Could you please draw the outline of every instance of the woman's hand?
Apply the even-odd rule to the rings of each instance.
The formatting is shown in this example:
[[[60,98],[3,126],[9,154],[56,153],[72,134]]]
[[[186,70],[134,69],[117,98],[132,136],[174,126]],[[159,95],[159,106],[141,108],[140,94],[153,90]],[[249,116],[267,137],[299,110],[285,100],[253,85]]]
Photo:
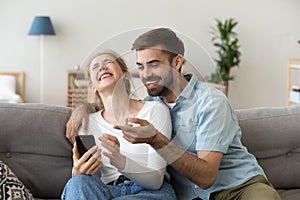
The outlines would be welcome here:
[[[110,163],[114,166],[118,168],[119,170],[123,170],[125,167],[126,161],[126,157],[120,153],[120,144],[117,138],[114,136],[108,134],[104,134],[98,138],[102,143],[100,144],[110,152],[103,151],[103,155],[107,156],[110,160]]]
[[[76,142],[74,143],[73,152],[73,171],[72,176],[81,175],[79,174],[93,175],[102,167],[101,156],[101,150],[96,146],[95,146],[90,149],[80,158],[79,155]]]

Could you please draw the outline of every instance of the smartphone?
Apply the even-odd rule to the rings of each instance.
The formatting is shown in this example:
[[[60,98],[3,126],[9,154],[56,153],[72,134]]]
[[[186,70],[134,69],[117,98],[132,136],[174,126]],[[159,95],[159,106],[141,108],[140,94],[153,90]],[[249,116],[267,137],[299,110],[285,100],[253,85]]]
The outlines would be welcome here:
[[[91,148],[96,145],[94,136],[92,135],[76,135],[75,140],[76,138],[77,148],[80,156],[81,158],[84,154],[86,152]],[[91,154],[90,158],[92,156]]]

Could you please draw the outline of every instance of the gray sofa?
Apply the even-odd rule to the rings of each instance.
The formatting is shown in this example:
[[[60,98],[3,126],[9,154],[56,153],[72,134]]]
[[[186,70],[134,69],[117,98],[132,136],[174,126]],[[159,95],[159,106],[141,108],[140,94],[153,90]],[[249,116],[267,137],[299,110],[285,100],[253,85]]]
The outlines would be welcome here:
[[[36,104],[0,104],[0,160],[7,164],[31,191],[37,199],[59,199],[64,186],[71,175],[72,159],[72,147],[65,137],[65,125],[71,113],[71,109],[66,107],[50,105]],[[300,106],[296,107],[264,108],[256,108],[237,110],[236,111],[243,134],[242,140],[245,145],[257,158],[259,162],[264,169],[270,181],[279,192],[283,200],[295,200],[300,198]]]

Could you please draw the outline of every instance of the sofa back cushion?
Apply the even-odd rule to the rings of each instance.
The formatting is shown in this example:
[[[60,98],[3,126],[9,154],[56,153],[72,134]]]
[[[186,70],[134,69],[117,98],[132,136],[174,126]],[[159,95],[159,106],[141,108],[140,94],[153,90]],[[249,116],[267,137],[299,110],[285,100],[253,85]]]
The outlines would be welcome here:
[[[246,109],[236,110],[242,132],[242,141],[249,151],[255,155],[259,163],[264,170],[269,180],[274,186],[276,188],[286,189],[293,188],[300,188],[300,130],[300,106],[293,106],[287,107],[266,108],[268,107]]]
[[[66,107],[38,104],[0,104],[0,160],[7,164],[31,192],[35,197],[42,198],[59,198],[66,183],[71,176],[72,160],[72,146],[65,137],[65,125],[71,113],[71,109]]]

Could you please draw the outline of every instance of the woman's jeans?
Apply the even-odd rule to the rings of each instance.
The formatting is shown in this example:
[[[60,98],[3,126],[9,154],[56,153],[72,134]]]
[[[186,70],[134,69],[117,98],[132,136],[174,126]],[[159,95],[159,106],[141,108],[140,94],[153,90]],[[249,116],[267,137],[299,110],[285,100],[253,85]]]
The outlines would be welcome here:
[[[104,200],[109,200],[113,199],[120,200],[126,199],[135,200],[162,200],[160,199],[169,200],[176,200],[176,196],[174,191],[170,184],[164,181],[162,187],[158,190],[149,190],[144,188],[129,180],[124,181],[124,182],[117,185],[107,185],[103,183],[99,177],[93,176],[83,175],[79,175],[70,179],[67,183],[64,189],[62,196],[62,200],[79,200],[90,199],[97,200],[95,199]]]

